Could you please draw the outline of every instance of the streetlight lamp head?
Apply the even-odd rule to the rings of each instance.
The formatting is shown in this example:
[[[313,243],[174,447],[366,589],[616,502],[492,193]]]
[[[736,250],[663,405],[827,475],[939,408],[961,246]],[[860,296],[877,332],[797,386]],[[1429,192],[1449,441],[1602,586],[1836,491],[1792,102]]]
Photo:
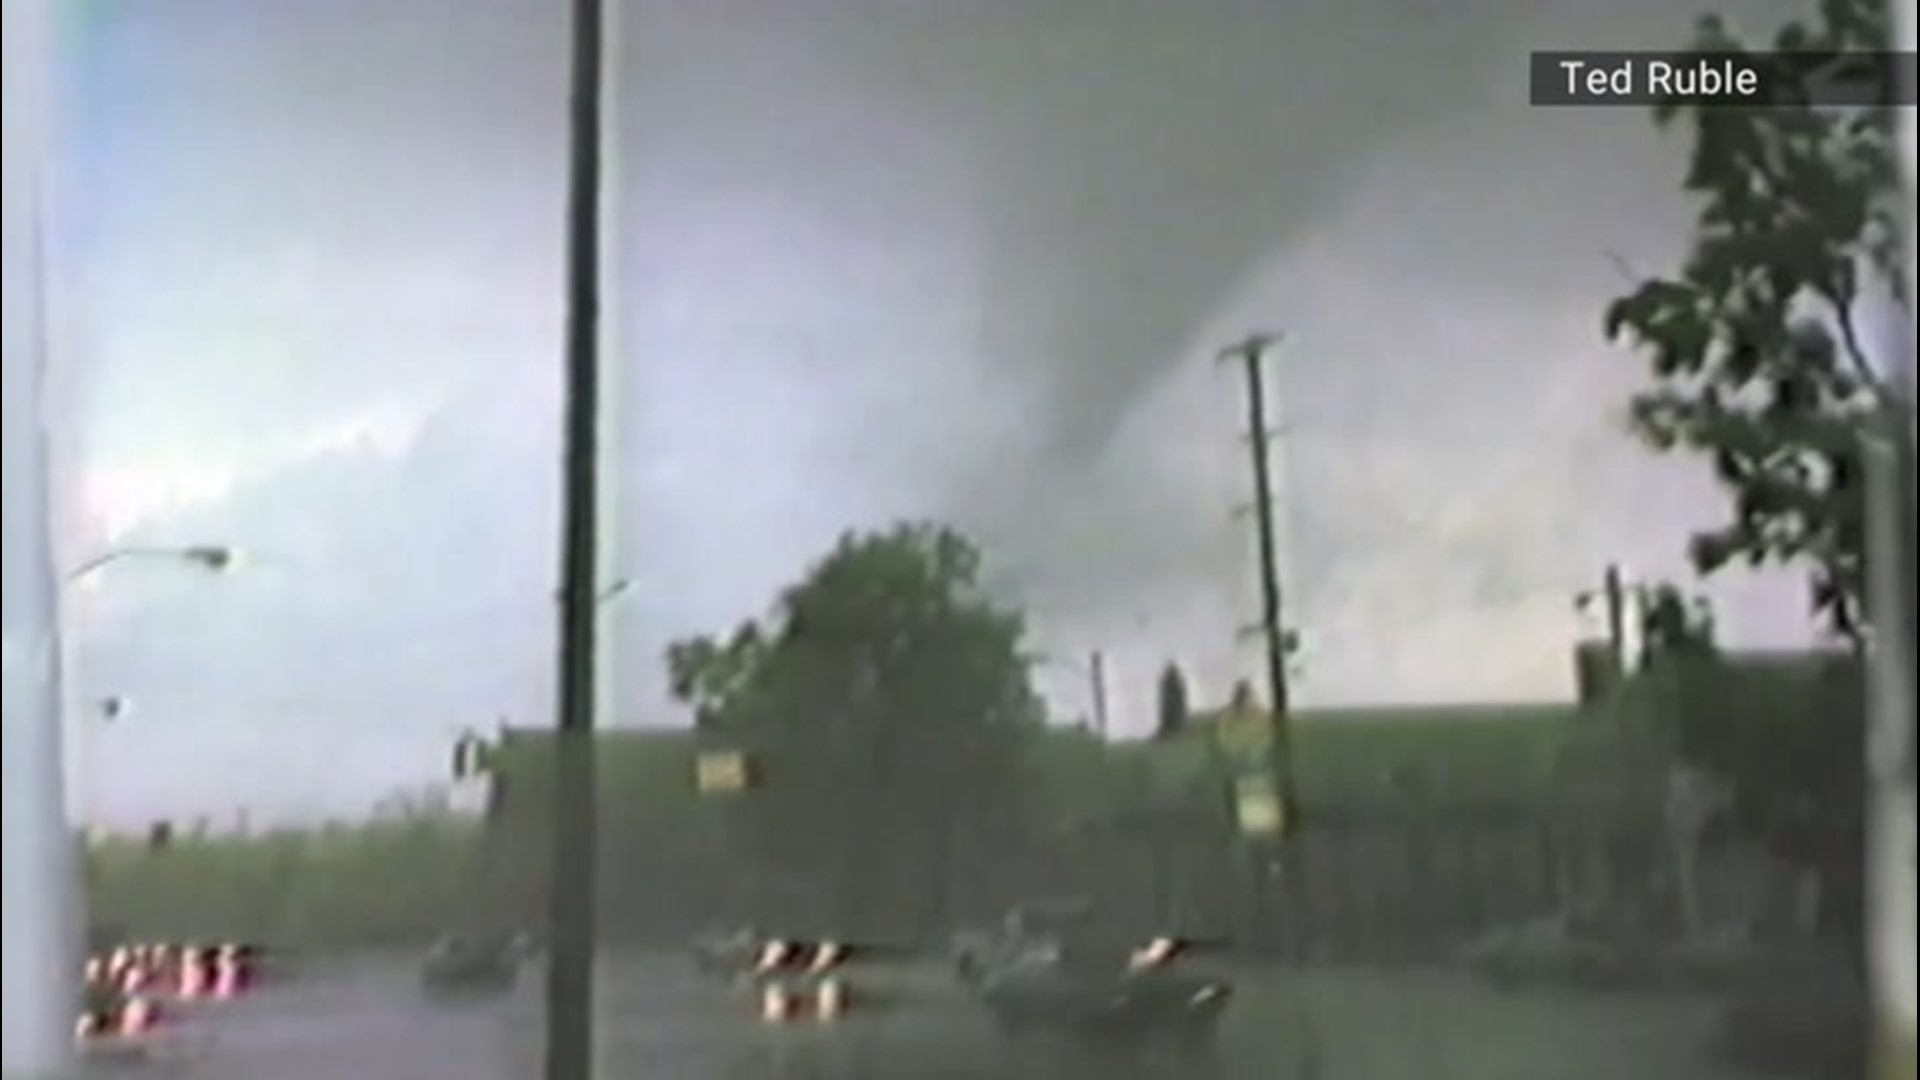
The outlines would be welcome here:
[[[183,549],[182,554],[185,558],[202,566],[210,571],[218,573],[230,569],[236,558],[234,550],[226,546],[208,545],[197,545]]]
[[[234,549],[223,545],[200,544],[182,547],[132,547],[113,549],[97,555],[68,571],[64,576],[67,582],[83,583],[96,571],[111,564],[130,559],[182,561],[196,565],[202,569],[217,573],[230,570],[237,557]]]

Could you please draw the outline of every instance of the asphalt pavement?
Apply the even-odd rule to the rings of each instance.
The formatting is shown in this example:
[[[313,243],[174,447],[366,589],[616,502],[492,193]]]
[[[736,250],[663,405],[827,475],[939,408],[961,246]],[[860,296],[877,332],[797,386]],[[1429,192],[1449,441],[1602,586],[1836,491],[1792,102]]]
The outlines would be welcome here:
[[[141,1069],[142,1073],[192,1080],[526,1080],[539,1075],[542,1023],[541,972],[530,969],[514,993],[493,999],[439,1002],[422,995],[412,959],[397,956],[342,963],[262,987],[242,999],[210,1008],[182,1028],[195,1050],[180,1061]],[[783,1080],[790,1077],[986,1077],[1019,1073],[994,1066],[995,1035],[958,991],[930,973],[911,976],[909,997],[924,987],[927,996],[869,1010],[858,1006],[832,1025],[808,1023],[774,1026],[759,1021],[751,1002],[698,975],[680,958],[610,956],[601,962],[602,993],[597,1021],[600,1078],[644,1077],[671,1080]]]
[[[678,957],[610,954],[601,960],[598,1080],[1019,1080],[1164,1080],[1201,1076],[1224,1080],[1702,1080],[1710,1076],[1693,1051],[1712,1015],[1706,1002],[1500,995],[1469,986],[1456,976],[1342,973],[1301,975],[1250,977],[1225,1030],[1219,1060],[1203,1071],[1190,1063],[1090,1061],[1048,1046],[1009,1044],[951,981],[934,971],[896,975],[901,1003],[885,1009],[854,1009],[837,1024],[768,1025],[758,1020],[751,1003],[702,978]],[[140,1071],[177,1080],[536,1080],[540,1073],[542,979],[534,969],[514,993],[495,999],[441,1004],[421,995],[412,957],[386,957],[343,963],[267,987],[215,1010],[194,1025],[207,1038],[202,1055],[173,1066]]]

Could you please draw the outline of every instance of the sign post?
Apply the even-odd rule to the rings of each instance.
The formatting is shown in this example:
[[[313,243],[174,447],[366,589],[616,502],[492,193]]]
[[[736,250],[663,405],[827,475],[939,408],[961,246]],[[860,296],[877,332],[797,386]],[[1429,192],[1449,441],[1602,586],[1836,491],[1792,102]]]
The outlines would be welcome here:
[[[1249,703],[1236,703],[1215,722],[1215,739],[1228,768],[1231,779],[1235,824],[1242,837],[1270,842],[1281,840],[1293,823],[1288,818],[1288,805],[1273,766],[1274,726],[1266,714]]]

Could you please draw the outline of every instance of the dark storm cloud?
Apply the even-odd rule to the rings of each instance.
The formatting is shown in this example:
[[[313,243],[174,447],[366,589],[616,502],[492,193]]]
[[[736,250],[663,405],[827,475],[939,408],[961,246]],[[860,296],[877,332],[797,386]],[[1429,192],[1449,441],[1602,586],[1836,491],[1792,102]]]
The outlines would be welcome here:
[[[1678,213],[1671,159],[1638,116],[1551,116],[1524,107],[1526,47],[1656,46],[1684,35],[1689,13],[1665,4],[1144,3],[627,0],[617,8],[608,306],[620,571],[640,582],[608,624],[621,632],[626,720],[659,720],[657,653],[667,639],[751,614],[841,529],[908,514],[950,517],[979,532],[1051,648],[1114,645],[1120,706],[1165,654],[1194,657],[1209,688],[1246,665],[1233,641],[1249,595],[1237,386],[1208,359],[1224,338],[1273,322],[1296,332],[1274,383],[1286,403],[1289,558],[1315,654],[1310,691],[1328,697],[1535,693],[1560,677],[1566,587],[1611,551],[1672,549],[1676,524],[1617,525],[1642,488],[1637,455],[1593,402],[1544,409],[1555,386],[1616,397],[1632,371],[1598,346],[1593,316],[1616,283],[1601,250],[1666,259]],[[156,511],[146,535],[223,537],[261,551],[258,571],[98,624],[94,678],[179,703],[172,741],[129,728],[115,754],[158,755],[218,743],[236,759],[314,743],[327,721],[354,750],[313,799],[358,801],[448,723],[545,714],[556,476],[559,161],[564,29],[550,4],[511,2],[179,3],[118,5],[80,55],[62,218],[72,230],[67,336],[85,358],[83,450],[123,497],[152,496],[165,472],[215,472],[232,494],[189,511]],[[397,450],[318,448],[325,430],[372,409],[401,429]],[[145,575],[115,580],[113,611],[139,610]],[[275,713],[311,717],[264,735],[259,717]]]

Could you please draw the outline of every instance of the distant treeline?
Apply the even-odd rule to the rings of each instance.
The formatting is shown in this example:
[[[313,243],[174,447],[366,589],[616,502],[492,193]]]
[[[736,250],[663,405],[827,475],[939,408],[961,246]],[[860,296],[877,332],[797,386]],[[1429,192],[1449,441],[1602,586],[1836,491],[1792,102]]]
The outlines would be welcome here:
[[[1668,710],[1760,721],[1781,711],[1822,721],[1810,727],[1751,724],[1756,742],[1782,750],[1768,761],[1812,757],[1808,744],[1849,741],[1827,683],[1793,686],[1775,671],[1746,671],[1712,695],[1718,710],[1691,694],[1622,695],[1611,710],[1559,706],[1354,710],[1311,718],[1298,728],[1298,764],[1307,806],[1324,808],[1319,824],[1309,821],[1312,895],[1287,899],[1259,883],[1223,818],[1194,814],[1209,781],[1197,731],[1168,741],[1109,743],[1085,732],[1057,731],[1035,746],[1030,782],[1043,788],[1054,830],[1020,844],[959,844],[952,855],[959,869],[934,898],[903,896],[885,905],[926,926],[989,917],[1002,903],[1037,894],[1084,893],[1101,897],[1127,921],[1174,920],[1245,935],[1263,921],[1296,923],[1280,945],[1294,951],[1303,907],[1406,929],[1412,916],[1442,905],[1455,912],[1432,935],[1460,933],[1552,903],[1590,860],[1606,825],[1572,809],[1595,791],[1582,778],[1616,786],[1614,736],[1637,729],[1683,727]],[[145,936],[244,937],[302,950],[415,944],[454,922],[481,919],[538,924],[546,895],[551,828],[544,738],[514,732],[493,756],[495,797],[485,824],[420,807],[361,826],[251,836],[176,837],[161,850],[135,840],[111,841],[89,852],[95,918]],[[599,769],[602,926],[609,939],[669,941],[714,918],[803,908],[808,884],[760,874],[733,841],[740,797],[701,797],[694,782],[697,741],[689,732],[627,732],[604,736]],[[1329,936],[1384,943],[1380,933],[1343,922]]]
[[[92,921],[138,937],[162,940],[246,940],[294,950],[328,950],[412,944],[431,937],[464,905],[482,832],[477,822],[443,814],[417,814],[344,827],[250,835],[183,836],[157,848],[145,840],[117,839],[95,844],[86,855]]]

